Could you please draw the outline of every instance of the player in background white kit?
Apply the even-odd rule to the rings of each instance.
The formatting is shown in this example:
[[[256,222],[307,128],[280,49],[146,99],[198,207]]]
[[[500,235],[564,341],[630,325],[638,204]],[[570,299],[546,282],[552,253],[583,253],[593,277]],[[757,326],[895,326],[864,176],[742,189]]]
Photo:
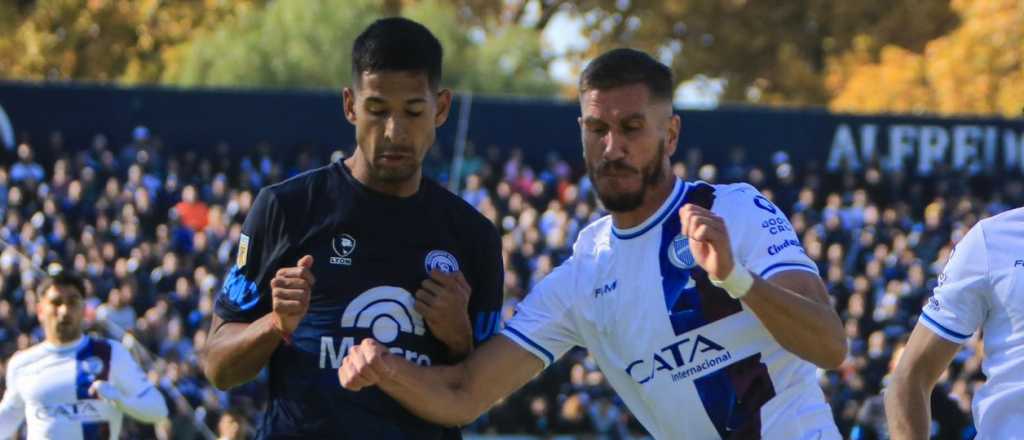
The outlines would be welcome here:
[[[979,222],[956,244],[932,297],[925,306],[904,350],[885,395],[887,418],[893,440],[928,439],[931,423],[929,399],[936,383],[962,345],[979,329],[983,330],[984,356],[982,367],[988,381],[975,393],[972,409],[978,439],[1010,440],[1024,438],[1024,297],[1024,208],[1016,208]]]
[[[670,157],[676,150],[681,120],[672,112],[672,75],[670,69],[643,52],[618,48],[593,60],[580,77],[581,127],[587,169],[603,205],[612,214],[584,228],[574,245],[573,256],[542,280],[518,307],[503,333],[482,346],[460,365],[424,368],[405,361],[368,337],[351,349],[338,373],[341,384],[352,391],[376,385],[420,417],[443,424],[468,424],[499,399],[516,390],[574,345],[586,347],[621,398],[651,434],[660,439],[839,439],[839,433],[816,378],[816,367],[835,368],[845,360],[846,342],[841,322],[829,303],[825,287],[783,213],[749,185],[713,185],[682,182],[670,173]]]
[[[82,329],[85,285],[83,279],[67,271],[59,271],[44,281],[38,290],[37,315],[46,336],[43,342],[13,355],[7,364],[6,390],[0,403],[0,440],[11,438],[26,420],[28,439],[118,439],[124,413],[145,423],[155,423],[167,417],[168,409],[161,393],[146,380],[146,376],[124,347],[114,341],[84,335]]]

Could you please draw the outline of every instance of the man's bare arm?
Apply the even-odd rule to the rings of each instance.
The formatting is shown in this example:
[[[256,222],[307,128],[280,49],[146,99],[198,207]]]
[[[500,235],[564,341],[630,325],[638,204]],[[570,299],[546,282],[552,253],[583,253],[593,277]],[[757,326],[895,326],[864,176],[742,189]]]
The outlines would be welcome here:
[[[204,373],[216,388],[224,390],[252,380],[269,361],[270,357],[281,342],[293,332],[306,313],[315,279],[310,270],[313,264],[313,258],[307,254],[293,267],[279,269],[270,284],[272,300],[271,312],[250,323],[225,322],[215,315],[211,325],[210,335],[201,355]]]
[[[271,313],[251,323],[225,322],[215,314],[212,321],[210,335],[202,352],[203,369],[206,376],[215,387],[221,390],[225,390],[253,380],[268,362],[272,354],[282,340],[282,333],[273,325]]]
[[[885,409],[892,440],[929,439],[931,418],[930,397],[936,383],[959,350],[961,346],[939,336],[918,322],[915,327],[898,363],[892,375],[892,381],[885,393]]]
[[[385,347],[370,338],[364,339],[360,345],[352,348],[339,371],[339,380],[345,388],[355,391],[375,385],[400,402],[407,410],[428,421],[449,426],[465,425],[473,421],[500,399],[520,388],[543,369],[542,361],[504,336],[496,336],[472,352],[466,360],[454,366],[420,367],[388,352]]]

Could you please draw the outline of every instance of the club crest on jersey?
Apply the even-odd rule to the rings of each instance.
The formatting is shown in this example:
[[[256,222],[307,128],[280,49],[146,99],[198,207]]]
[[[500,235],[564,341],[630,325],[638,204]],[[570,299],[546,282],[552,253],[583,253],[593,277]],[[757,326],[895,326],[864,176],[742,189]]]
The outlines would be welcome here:
[[[90,356],[80,361],[80,369],[89,376],[94,377],[101,375],[103,371],[104,367],[104,363],[99,357],[95,356]]]
[[[427,273],[431,273],[435,269],[445,273],[450,273],[459,271],[459,265],[455,257],[449,252],[441,250],[433,250],[426,255],[425,262],[425,268]]]
[[[350,255],[354,252],[356,245],[356,241],[350,234],[342,234],[332,238],[332,249],[335,255],[329,259],[330,263],[336,265],[341,265],[346,266],[351,265],[352,261]]]
[[[688,238],[681,234],[676,237],[668,248],[668,256],[671,263],[678,268],[683,269],[691,269],[696,266],[696,262],[689,245]]]

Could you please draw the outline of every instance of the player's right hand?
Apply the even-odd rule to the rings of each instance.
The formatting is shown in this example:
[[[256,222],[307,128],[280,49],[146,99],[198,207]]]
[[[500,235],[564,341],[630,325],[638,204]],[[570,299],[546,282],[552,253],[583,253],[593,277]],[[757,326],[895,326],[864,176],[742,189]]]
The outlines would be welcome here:
[[[88,391],[89,396],[95,397],[107,401],[120,401],[122,397],[120,391],[112,384],[106,381],[100,380],[96,380],[91,385]]]
[[[382,380],[390,375],[390,371],[386,363],[388,356],[392,356],[386,347],[372,338],[366,338],[358,345],[352,346],[338,371],[338,376],[341,386],[351,391],[358,391],[366,387],[379,384]]]
[[[306,313],[308,309],[312,289],[315,283],[315,278],[312,273],[313,257],[308,254],[299,260],[296,266],[279,269],[270,283],[272,290],[272,312],[273,326],[284,335],[290,336]]]

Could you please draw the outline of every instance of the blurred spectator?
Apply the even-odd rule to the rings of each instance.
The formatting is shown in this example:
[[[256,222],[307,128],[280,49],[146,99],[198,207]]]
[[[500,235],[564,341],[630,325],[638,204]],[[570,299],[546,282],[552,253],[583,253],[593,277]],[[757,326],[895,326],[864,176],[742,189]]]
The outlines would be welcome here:
[[[28,144],[22,143],[17,148],[18,161],[10,167],[10,178],[11,182],[17,184],[21,183],[34,184],[44,181],[44,171],[41,165],[33,161],[33,153],[31,148]]]
[[[182,191],[182,200],[174,206],[182,224],[194,231],[201,231],[207,226],[209,213],[209,207],[201,200],[197,200],[197,193],[196,188],[192,185],[186,185]]]
[[[107,301],[99,306],[96,311],[96,319],[101,322],[108,322],[113,324],[124,330],[133,330],[136,317],[136,313],[126,302],[120,289],[115,288],[109,291],[107,297]]]
[[[217,440],[242,440],[248,438],[248,430],[246,421],[239,413],[232,411],[228,411],[222,414],[217,424]]]

